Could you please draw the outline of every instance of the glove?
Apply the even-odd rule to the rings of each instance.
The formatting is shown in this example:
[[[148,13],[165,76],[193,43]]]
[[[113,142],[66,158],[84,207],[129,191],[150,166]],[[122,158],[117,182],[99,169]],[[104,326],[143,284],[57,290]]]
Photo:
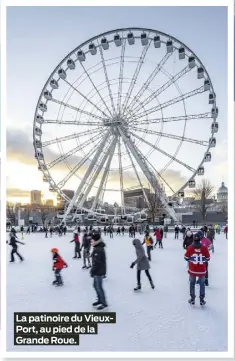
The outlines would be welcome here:
[[[135,262],[133,262],[130,267],[131,268],[133,268],[135,266]]]

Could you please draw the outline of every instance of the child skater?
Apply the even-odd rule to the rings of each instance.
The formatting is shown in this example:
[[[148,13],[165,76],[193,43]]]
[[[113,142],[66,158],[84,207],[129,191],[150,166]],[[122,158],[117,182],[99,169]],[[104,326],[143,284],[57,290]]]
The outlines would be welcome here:
[[[63,281],[60,273],[63,268],[67,268],[68,266],[67,264],[58,253],[59,252],[57,248],[52,248],[51,251],[53,255],[53,265],[52,270],[54,271],[55,275],[55,279],[52,284],[57,286],[61,286],[63,285]]]

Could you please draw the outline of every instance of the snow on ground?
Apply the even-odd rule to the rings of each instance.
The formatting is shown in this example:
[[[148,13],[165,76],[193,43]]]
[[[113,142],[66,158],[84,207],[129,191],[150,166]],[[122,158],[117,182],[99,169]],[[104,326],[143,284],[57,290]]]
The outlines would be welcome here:
[[[81,335],[79,346],[13,346],[13,312],[90,312],[94,311],[92,304],[96,299],[89,270],[81,270],[82,263],[81,259],[72,259],[73,255],[74,244],[68,243],[72,238],[72,233],[68,234],[64,237],[55,236],[51,239],[45,239],[43,234],[36,233],[25,237],[26,246],[20,246],[19,250],[26,259],[23,263],[8,264],[7,273],[7,351],[58,351],[58,347],[60,351],[150,351],[154,352],[167,351],[227,351],[227,241],[223,233],[215,238],[215,252],[212,256],[209,268],[209,278],[210,286],[206,288],[206,306],[201,308],[196,298],[197,303],[194,308],[188,304],[189,294],[188,276],[184,259],[181,236],[179,240],[174,240],[172,232],[164,241],[164,249],[155,249],[152,253],[151,274],[155,284],[155,290],[151,289],[144,273],[142,275],[142,290],[136,294],[133,289],[136,285],[136,269],[130,269],[130,265],[136,258],[132,240],[127,236],[117,236],[112,239],[105,237],[108,266],[107,271],[107,279],[103,282],[109,306],[108,311],[117,313],[117,324],[98,325],[98,335]],[[52,270],[52,262],[50,250],[53,246],[59,248],[61,256],[68,262],[69,267],[62,271],[65,285],[57,288],[51,285],[54,276]]]

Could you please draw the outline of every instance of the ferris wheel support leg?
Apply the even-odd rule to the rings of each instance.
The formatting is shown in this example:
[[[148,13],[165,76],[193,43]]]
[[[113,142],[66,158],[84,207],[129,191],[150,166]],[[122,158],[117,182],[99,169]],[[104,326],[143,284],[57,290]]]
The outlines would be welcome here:
[[[117,140],[116,139],[110,152],[108,160],[106,164],[106,165],[101,181],[98,189],[94,200],[91,209],[91,211],[94,211],[96,207],[105,182],[109,171],[112,159],[115,151],[116,143]]]
[[[123,216],[125,214],[125,210],[124,193],[123,175],[122,163],[121,146],[121,140],[119,136],[118,145],[118,152],[119,166],[120,180],[121,198],[121,212]]]
[[[108,131],[103,138],[103,139],[94,156],[80,184],[75,193],[73,198],[70,203],[63,218],[62,222],[66,223],[66,220],[68,215],[72,209],[81,191],[91,172],[94,166],[98,160],[108,138],[110,134],[110,130],[108,130]]]
[[[113,146],[115,149],[116,142],[116,138],[114,138],[111,143],[107,148],[105,153],[94,175],[90,181],[83,196],[80,201],[78,205],[78,208],[81,208],[86,200],[95,182],[107,159],[110,153],[111,150],[112,152]],[[75,216],[73,219],[74,220]]]
[[[177,217],[175,212],[174,211],[168,204],[167,200],[163,194],[160,185],[157,180],[154,174],[152,173],[144,159],[141,153],[132,141],[131,139],[126,136],[122,128],[118,127],[119,132],[124,142],[127,146],[143,172],[151,185],[155,191],[157,191],[159,198],[167,212],[174,220],[174,221],[179,222],[181,223]]]

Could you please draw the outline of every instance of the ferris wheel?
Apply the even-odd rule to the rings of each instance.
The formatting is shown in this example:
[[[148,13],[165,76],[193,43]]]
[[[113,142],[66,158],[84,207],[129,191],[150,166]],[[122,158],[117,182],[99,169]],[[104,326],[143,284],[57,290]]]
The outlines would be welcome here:
[[[91,214],[101,214],[101,205],[105,202],[113,203],[113,199],[118,200],[125,215],[125,195],[128,190],[141,189],[147,205],[149,201],[146,189],[150,187],[157,193],[167,213],[176,221],[177,217],[168,197],[183,197],[186,189],[195,187],[197,177],[204,175],[205,170],[204,163],[211,161],[211,148],[216,146],[215,134],[218,130],[216,96],[209,74],[196,54],[176,38],[156,30],[140,28],[124,28],[107,32],[96,36],[81,44],[64,58],[53,71],[42,90],[35,112],[33,138],[38,168],[42,172],[44,181],[48,183],[49,190],[57,193],[58,199],[62,198],[69,203],[63,219],[65,221],[70,212],[75,209],[87,211]],[[74,189],[74,194],[72,200],[66,195],[65,189]],[[93,200],[88,208],[87,204],[88,197]]]

